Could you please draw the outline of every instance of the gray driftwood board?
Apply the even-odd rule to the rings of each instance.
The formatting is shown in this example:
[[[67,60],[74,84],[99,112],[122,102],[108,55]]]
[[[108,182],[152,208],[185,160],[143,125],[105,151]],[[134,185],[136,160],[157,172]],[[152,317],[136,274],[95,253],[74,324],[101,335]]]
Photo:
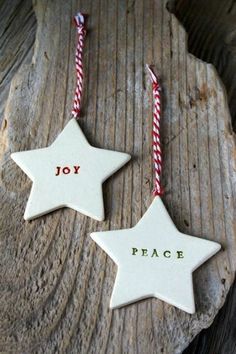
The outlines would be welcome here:
[[[224,301],[234,277],[236,244],[234,226],[235,180],[235,144],[224,89],[213,67],[188,54],[185,32],[173,15],[166,10],[166,2],[161,0],[115,1],[110,0],[88,1],[36,1],[33,5],[27,0],[17,4],[7,23],[2,22],[6,29],[2,34],[2,46],[8,54],[1,63],[4,68],[2,97],[1,160],[1,231],[0,258],[1,262],[0,283],[1,300],[0,305],[1,330],[0,351],[4,353],[138,353],[180,353],[200,330],[210,325]],[[197,311],[195,315],[189,315],[156,299],[148,299],[111,312],[108,307],[117,267],[89,238],[90,231],[124,228],[134,226],[151,203],[152,177],[151,148],[152,100],[151,85],[145,69],[145,63],[154,64],[162,79],[163,91],[163,119],[162,130],[164,157],[163,183],[165,188],[164,202],[178,228],[183,232],[221,242],[223,250],[194,273],[194,282]],[[32,183],[9,157],[11,152],[48,146],[69,120],[75,84],[74,64],[75,30],[70,19],[79,9],[90,15],[84,56],[85,72],[84,109],[80,124],[92,145],[129,152],[133,160],[105,184],[106,222],[96,222],[69,209],[60,210],[30,222],[23,221],[24,209]],[[14,20],[18,27],[14,35],[7,30]],[[11,5],[9,1],[5,6],[6,18]]]

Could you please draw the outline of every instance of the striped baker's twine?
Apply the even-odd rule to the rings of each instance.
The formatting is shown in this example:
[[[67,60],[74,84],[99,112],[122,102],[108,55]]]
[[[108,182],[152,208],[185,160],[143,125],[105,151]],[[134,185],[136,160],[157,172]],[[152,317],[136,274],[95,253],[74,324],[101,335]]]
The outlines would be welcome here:
[[[162,155],[160,139],[160,123],[161,107],[161,103],[160,90],[161,90],[158,78],[153,71],[150,66],[146,65],[150,75],[152,81],[153,93],[154,106],[153,111],[153,132],[152,130],[153,138],[153,155],[154,169],[154,173],[155,177],[153,194],[156,196],[159,196],[163,194],[163,189],[160,182],[162,169]]]
[[[82,57],[84,44],[84,40],[86,35],[85,22],[85,17],[82,13],[78,13],[74,18],[75,24],[77,28],[78,36],[78,40],[76,50],[75,61],[77,82],[76,83],[76,87],[73,106],[72,115],[76,118],[79,116],[81,107],[81,100],[83,84],[83,66]]]

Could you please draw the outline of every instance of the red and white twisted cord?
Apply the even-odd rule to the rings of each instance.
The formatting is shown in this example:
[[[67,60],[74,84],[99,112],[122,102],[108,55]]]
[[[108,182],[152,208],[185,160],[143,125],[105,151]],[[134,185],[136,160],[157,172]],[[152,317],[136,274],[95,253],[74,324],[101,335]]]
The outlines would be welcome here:
[[[152,132],[153,138],[153,151],[154,173],[154,188],[153,193],[155,196],[159,196],[163,194],[163,191],[160,180],[161,180],[162,164],[162,155],[160,137],[160,130],[161,108],[161,99],[160,90],[161,90],[158,78],[148,64],[147,67],[152,81],[153,95],[154,104],[153,113],[153,128]]]
[[[76,72],[77,81],[76,82],[76,87],[73,106],[72,114],[75,118],[79,116],[81,107],[81,100],[83,84],[83,64],[82,59],[84,44],[84,40],[86,35],[85,22],[85,17],[82,13],[78,13],[74,18],[74,19],[78,34],[78,40],[76,50],[75,60]]]

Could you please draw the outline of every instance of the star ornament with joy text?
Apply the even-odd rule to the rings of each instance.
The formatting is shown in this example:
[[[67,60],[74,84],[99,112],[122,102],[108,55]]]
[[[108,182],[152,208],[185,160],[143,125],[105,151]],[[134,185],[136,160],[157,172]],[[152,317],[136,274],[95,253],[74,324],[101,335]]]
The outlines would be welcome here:
[[[118,266],[118,270],[110,303],[110,308],[117,308],[150,297],[155,297],[179,308],[191,314],[195,312],[195,308],[192,277],[193,271],[219,251],[221,247],[218,243],[187,235],[179,232],[173,223],[160,197],[155,197],[151,205],[142,218],[135,227],[128,229],[114,231],[96,232],[91,234],[92,239],[109,255]]]
[[[33,182],[31,191],[24,215],[25,220],[29,220],[37,217],[62,207],[69,207],[86,215],[100,221],[104,220],[104,209],[102,189],[103,182],[126,163],[130,160],[130,155],[123,153],[93,147],[89,144],[84,135],[76,120],[73,118],[68,123],[64,129],[50,147],[40,149],[14,153],[10,156],[28,176]]]

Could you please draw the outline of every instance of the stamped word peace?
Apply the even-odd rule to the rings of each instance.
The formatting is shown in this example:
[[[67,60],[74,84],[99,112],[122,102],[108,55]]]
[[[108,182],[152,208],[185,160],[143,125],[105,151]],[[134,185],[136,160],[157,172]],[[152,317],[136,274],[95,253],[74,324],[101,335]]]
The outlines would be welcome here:
[[[153,258],[154,257],[175,258],[179,259],[184,258],[184,253],[182,250],[178,250],[174,252],[169,250],[160,251],[155,248],[151,249],[144,248],[140,248],[132,247],[131,251],[131,255],[134,256],[149,257]]]

